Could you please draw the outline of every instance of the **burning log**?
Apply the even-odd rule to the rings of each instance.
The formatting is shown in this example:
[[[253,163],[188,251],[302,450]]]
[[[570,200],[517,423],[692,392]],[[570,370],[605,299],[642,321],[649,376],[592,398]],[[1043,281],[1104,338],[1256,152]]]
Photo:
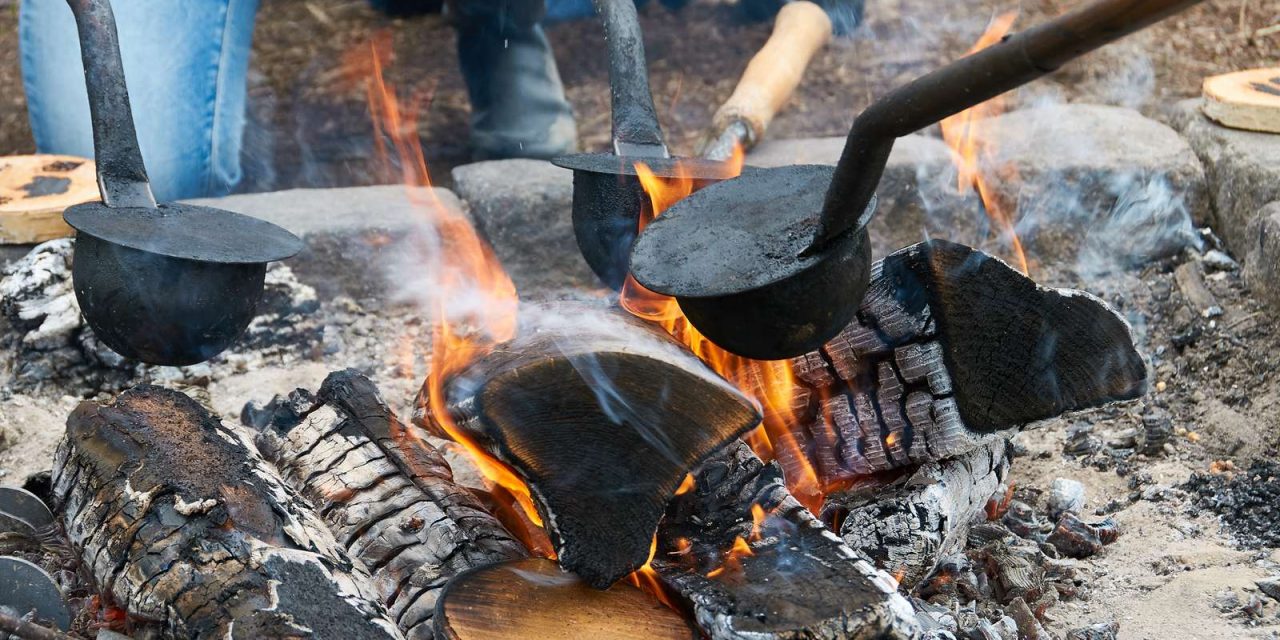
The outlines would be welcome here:
[[[652,564],[660,579],[688,603],[704,633],[714,640],[729,639],[872,638],[888,639],[917,637],[919,630],[909,603],[897,593],[893,579],[874,568],[833,534],[792,496],[784,484],[780,466],[763,463],[746,444],[738,441],[703,464],[695,475],[694,489],[674,498],[659,530],[659,551]]]
[[[1043,288],[999,260],[965,246],[943,241],[930,241],[895,252],[873,267],[871,285],[854,321],[824,348],[792,360],[797,377],[809,392],[808,423],[800,441],[814,443],[811,454],[823,482],[834,483],[877,472],[955,457],[992,443],[1005,431],[1069,411],[1140,396],[1147,388],[1147,370],[1124,320],[1101,300],[1081,291]]]
[[[900,583],[909,589],[928,575],[939,561],[962,547],[971,524],[983,517],[988,500],[999,491],[1007,476],[1010,461],[1002,438],[959,457],[925,464],[889,485],[875,484],[867,491],[830,496],[824,506],[824,520],[842,519],[839,534],[848,545],[871,559],[881,568],[894,573]]]
[[[600,589],[642,566],[650,554],[652,537],[669,498],[690,470],[703,459],[758,423],[761,417],[752,403],[659,329],[619,312],[592,311],[583,306],[558,306],[522,308],[518,335],[446,382],[444,402],[455,427],[440,424],[440,416],[424,413],[418,417],[441,436],[470,439],[512,468],[529,487],[561,565]],[[426,389],[418,405],[430,407]]]
[[[68,419],[66,436],[56,454],[53,492],[64,514],[67,532],[103,594],[137,618],[161,622],[174,636],[196,638],[317,637],[366,639],[402,637],[375,602],[373,585],[364,569],[350,560],[309,506],[286,486],[240,433],[221,423],[197,403],[181,393],[152,386],[139,386],[120,395],[113,404],[82,403]]]
[[[379,599],[408,638],[432,638],[432,617],[440,591],[453,576],[475,567],[525,557],[525,550],[480,504],[475,495],[453,481],[452,470],[436,449],[426,442],[421,428],[401,421],[385,403],[371,381],[352,369],[329,374],[316,398],[304,390],[295,391],[288,400],[277,398],[267,411],[245,411],[261,431],[256,440],[260,452],[277,466],[289,484],[314,504],[345,551],[371,569]]]
[[[569,638],[625,640],[693,640],[695,632],[681,616],[630,585],[619,583],[606,590],[593,589],[576,576],[562,571],[554,562],[543,559],[526,559],[492,565],[470,571],[451,581],[442,595],[436,620],[438,637],[447,640],[475,640],[491,638]]]

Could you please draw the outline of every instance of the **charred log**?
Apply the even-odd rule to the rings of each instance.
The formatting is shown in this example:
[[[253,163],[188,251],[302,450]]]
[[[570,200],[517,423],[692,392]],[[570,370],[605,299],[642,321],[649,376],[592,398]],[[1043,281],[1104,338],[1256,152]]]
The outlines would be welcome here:
[[[670,496],[694,465],[758,423],[761,417],[751,402],[657,328],[617,312],[588,311],[585,307],[556,306],[522,309],[520,334],[448,381],[444,392],[451,419],[464,434],[511,467],[530,488],[561,565],[601,589],[643,565],[649,556],[652,538]],[[442,425],[434,424],[438,434],[448,435]]]
[[[915,638],[919,630],[909,603],[896,592],[896,583],[885,573],[878,571],[829,531],[787,491],[778,464],[765,464],[743,443],[737,442],[709,459],[695,475],[695,488],[673,499],[659,531],[659,550],[652,564],[662,581],[688,603],[701,630],[712,639],[868,639]]]
[[[618,583],[606,590],[593,589],[575,575],[562,571],[552,560],[526,559],[492,565],[467,572],[450,582],[440,600],[435,618],[438,637],[447,640],[475,640],[501,637],[518,638],[551,638],[593,640],[692,640],[696,633],[680,615],[628,584]]]
[[[197,638],[396,638],[401,636],[376,602],[368,573],[348,557],[306,502],[288,488],[238,431],[220,423],[207,410],[183,394],[153,386],[139,386],[120,395],[113,404],[82,403],[68,419],[67,434],[55,456],[54,491],[65,518],[67,532],[103,594],[137,618],[161,622],[174,636]]]
[[[1147,370],[1124,320],[1102,301],[1082,291],[1043,288],[999,260],[965,246],[934,240],[903,249],[875,265],[867,294],[851,325],[821,349],[792,360],[794,368],[810,399],[800,414],[809,416],[801,440],[832,453],[827,456],[812,454],[824,482],[831,483],[881,471],[950,458],[989,444],[1002,432],[1069,411],[1140,396],[1147,388]]]
[[[432,638],[432,618],[440,591],[453,576],[473,568],[526,556],[523,547],[483,508],[473,493],[454,483],[451,469],[438,451],[425,441],[422,428],[400,421],[383,400],[372,382],[352,369],[328,375],[317,397],[299,389],[287,399],[277,399],[268,411],[249,412],[262,429],[256,440],[260,452],[278,467],[288,483],[314,504],[342,547],[371,570],[379,599],[408,638]]]
[[[1007,476],[1009,465],[1004,439],[998,440],[955,458],[923,465],[910,474],[886,486],[874,486],[862,492],[830,496],[824,507],[824,520],[841,520],[840,535],[848,545],[871,559],[880,568],[893,573],[901,584],[910,589],[931,572],[938,561],[963,547],[970,524],[983,518],[988,500],[999,491]]]

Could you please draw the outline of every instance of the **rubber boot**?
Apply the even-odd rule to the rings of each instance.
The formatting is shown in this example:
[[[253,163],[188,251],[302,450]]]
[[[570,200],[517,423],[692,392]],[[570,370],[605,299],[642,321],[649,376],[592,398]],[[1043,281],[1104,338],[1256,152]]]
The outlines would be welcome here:
[[[516,157],[547,158],[573,152],[577,146],[576,125],[546,36],[538,22],[542,17],[541,2],[534,11],[520,5],[530,3],[491,1],[486,8],[477,8],[475,2],[457,2],[458,14],[455,20],[458,31],[458,50],[461,68],[468,90],[472,108],[471,141],[474,153],[479,160]]]

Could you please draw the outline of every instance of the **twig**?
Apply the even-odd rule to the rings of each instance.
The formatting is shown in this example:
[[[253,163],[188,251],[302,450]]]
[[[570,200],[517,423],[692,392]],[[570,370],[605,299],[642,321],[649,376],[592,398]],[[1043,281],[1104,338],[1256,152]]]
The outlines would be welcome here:
[[[75,640],[73,636],[42,626],[27,621],[0,611],[0,629],[23,640]]]
[[[1258,38],[1280,33],[1280,23],[1278,23],[1270,26],[1257,29],[1253,34],[1255,38]]]

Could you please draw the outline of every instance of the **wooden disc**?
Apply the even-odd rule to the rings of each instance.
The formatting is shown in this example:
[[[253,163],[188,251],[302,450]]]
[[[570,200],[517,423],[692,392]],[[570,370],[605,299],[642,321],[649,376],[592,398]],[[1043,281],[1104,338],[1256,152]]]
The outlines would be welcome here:
[[[69,206],[99,199],[93,160],[70,156],[48,155],[0,156],[0,244],[29,244],[72,235],[74,231],[62,220],[62,213]]]
[[[453,640],[504,640],[512,638],[530,638],[538,640],[652,640],[673,639],[689,640],[696,637],[695,632],[681,616],[631,585],[619,583],[606,590],[593,589],[574,575],[563,571],[551,560],[536,558],[499,563],[462,573],[447,584],[437,605],[435,620],[437,636]]]
[[[1206,79],[1203,84],[1204,103],[1203,110],[1208,117],[1227,127],[1263,132],[1280,133],[1280,67],[1249,70],[1215,76]]]

